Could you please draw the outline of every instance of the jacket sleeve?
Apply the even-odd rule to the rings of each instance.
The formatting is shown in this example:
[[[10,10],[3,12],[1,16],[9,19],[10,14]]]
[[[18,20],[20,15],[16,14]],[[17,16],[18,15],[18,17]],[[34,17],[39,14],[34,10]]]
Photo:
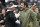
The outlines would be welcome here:
[[[31,15],[34,19],[35,17],[36,19],[37,13],[31,10]]]
[[[40,20],[40,13],[37,13],[37,19]]]

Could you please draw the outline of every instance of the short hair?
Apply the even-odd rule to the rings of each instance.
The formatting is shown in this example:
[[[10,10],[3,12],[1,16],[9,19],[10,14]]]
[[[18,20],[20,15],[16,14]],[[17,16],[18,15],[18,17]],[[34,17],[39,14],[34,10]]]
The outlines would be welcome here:
[[[25,4],[23,5],[25,6],[26,5],[27,8],[28,6],[29,5],[25,2],[20,2]]]
[[[24,3],[22,0],[21,3]]]
[[[24,7],[26,5],[27,8],[28,6],[28,5],[25,1],[24,3]]]

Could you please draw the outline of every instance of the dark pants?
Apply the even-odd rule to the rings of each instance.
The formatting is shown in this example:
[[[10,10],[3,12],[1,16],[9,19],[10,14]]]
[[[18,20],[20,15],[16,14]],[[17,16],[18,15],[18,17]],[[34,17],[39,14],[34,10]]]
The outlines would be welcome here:
[[[13,23],[9,23],[5,22],[5,27],[14,27],[14,24]]]
[[[18,27],[18,25],[14,23],[15,24],[11,23],[5,23],[5,27]]]
[[[14,27],[14,25],[10,24],[5,24],[5,27]]]
[[[21,24],[18,24],[18,27],[21,27]]]

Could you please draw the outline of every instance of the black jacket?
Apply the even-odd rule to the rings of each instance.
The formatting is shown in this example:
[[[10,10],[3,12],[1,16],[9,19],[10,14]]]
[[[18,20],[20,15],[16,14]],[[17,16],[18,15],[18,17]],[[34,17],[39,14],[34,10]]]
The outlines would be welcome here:
[[[6,16],[5,23],[5,27],[14,27],[18,24],[15,23],[16,19],[15,14],[14,15],[13,11],[10,11],[6,12],[5,18]]]

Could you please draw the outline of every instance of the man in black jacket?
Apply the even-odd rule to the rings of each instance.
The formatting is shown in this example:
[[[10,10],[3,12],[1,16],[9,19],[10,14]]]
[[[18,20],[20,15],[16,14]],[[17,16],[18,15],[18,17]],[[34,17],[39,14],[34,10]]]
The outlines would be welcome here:
[[[5,22],[5,27],[17,27],[19,25],[17,25],[19,21],[17,20],[14,13],[13,14],[14,8],[9,8],[6,12],[5,19],[6,17]]]
[[[13,3],[10,3],[8,7],[6,8],[8,8],[6,12],[5,19],[5,27],[17,27],[18,25],[19,23],[20,25],[20,22],[15,16],[14,12],[13,12],[15,8],[14,9],[15,5],[14,7]],[[16,7],[17,7],[17,6],[16,5]]]

